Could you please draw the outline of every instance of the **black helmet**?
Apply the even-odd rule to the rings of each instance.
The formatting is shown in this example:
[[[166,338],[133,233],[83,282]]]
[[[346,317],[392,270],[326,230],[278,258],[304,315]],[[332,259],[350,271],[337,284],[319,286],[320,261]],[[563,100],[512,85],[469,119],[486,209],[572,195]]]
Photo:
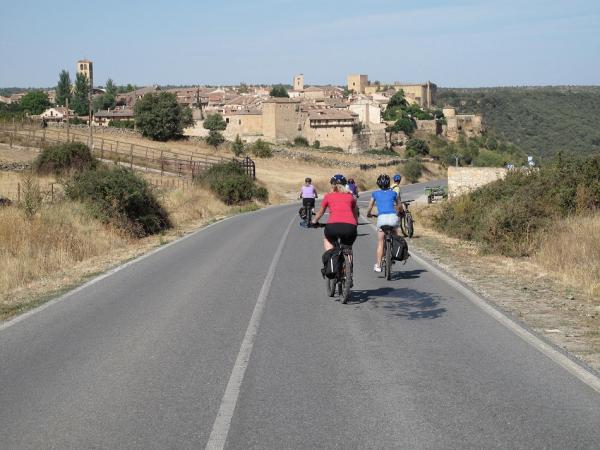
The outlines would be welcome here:
[[[307,183],[311,183],[311,181],[312,181],[310,177],[306,177],[308,178],[305,178],[305,182]]]
[[[347,183],[347,181],[345,177],[341,174],[335,174],[330,180],[330,184],[335,185],[346,185]]]
[[[389,175],[385,174],[380,174],[377,179],[377,184],[380,189],[388,189],[390,186],[390,179]]]

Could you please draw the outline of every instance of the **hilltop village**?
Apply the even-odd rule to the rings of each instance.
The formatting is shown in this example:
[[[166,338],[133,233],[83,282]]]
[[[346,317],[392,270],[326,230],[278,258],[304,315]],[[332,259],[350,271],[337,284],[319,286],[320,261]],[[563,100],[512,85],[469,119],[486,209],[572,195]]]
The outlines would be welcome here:
[[[223,135],[230,141],[238,136],[245,142],[253,142],[259,139],[276,144],[290,142],[299,137],[311,144],[318,142],[321,147],[335,147],[349,153],[358,153],[375,148],[387,148],[405,143],[408,137],[401,129],[394,129],[395,120],[386,119],[386,108],[394,95],[401,92],[411,109],[410,119],[416,129],[431,134],[440,135],[452,141],[458,139],[459,133],[469,137],[481,134],[483,129],[481,116],[474,114],[457,114],[454,108],[436,104],[437,85],[429,81],[421,83],[394,83],[371,82],[365,74],[348,74],[346,86],[324,85],[307,85],[303,73],[293,77],[291,90],[281,86],[282,94],[274,97],[270,86],[250,86],[243,83],[237,86],[209,87],[204,86],[165,88],[155,85],[117,93],[114,108],[96,110],[93,115],[92,126],[107,126],[116,122],[134,122],[134,104],[148,93],[163,91],[173,93],[180,104],[191,109],[195,125],[184,130],[187,136],[206,136],[208,132],[203,126],[203,120],[210,114],[219,113],[228,123]],[[53,106],[38,117],[48,122],[62,122],[75,113],[62,106]],[[77,73],[93,80],[93,62],[81,59],[76,65]],[[0,97],[0,103],[18,102],[25,93],[18,93],[8,97]],[[105,89],[95,87],[92,91],[93,96],[104,95]],[[51,90],[46,91],[51,104],[55,102],[55,92]],[[89,123],[88,116],[80,116],[80,121]]]

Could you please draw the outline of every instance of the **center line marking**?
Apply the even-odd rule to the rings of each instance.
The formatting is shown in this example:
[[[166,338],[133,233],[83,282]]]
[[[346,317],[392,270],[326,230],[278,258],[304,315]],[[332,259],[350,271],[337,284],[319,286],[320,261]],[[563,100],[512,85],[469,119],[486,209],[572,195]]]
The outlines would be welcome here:
[[[241,386],[247,368],[266,302],[267,297],[273,280],[276,267],[282,253],[283,248],[292,225],[298,219],[294,217],[290,222],[283,235],[274,256],[258,296],[257,301],[250,320],[229,380],[224,393],[219,410],[206,446],[206,450],[219,450],[224,448],[237,402],[240,394]]]

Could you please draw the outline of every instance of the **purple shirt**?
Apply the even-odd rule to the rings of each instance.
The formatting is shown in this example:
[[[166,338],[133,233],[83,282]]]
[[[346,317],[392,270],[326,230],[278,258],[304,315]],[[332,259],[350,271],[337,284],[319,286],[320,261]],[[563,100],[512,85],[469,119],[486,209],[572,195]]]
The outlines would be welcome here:
[[[303,184],[301,192],[301,197],[304,198],[315,198],[315,190],[313,186],[311,185],[307,186]]]

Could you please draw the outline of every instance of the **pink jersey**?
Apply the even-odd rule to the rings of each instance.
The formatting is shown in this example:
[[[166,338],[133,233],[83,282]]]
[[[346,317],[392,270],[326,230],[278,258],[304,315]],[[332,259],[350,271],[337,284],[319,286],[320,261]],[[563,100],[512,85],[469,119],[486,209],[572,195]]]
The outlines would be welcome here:
[[[326,194],[321,204],[321,207],[325,208],[329,207],[329,218],[327,223],[345,223],[357,225],[357,221],[354,215],[354,211],[356,206],[356,201],[352,194],[348,193],[332,192]]]

